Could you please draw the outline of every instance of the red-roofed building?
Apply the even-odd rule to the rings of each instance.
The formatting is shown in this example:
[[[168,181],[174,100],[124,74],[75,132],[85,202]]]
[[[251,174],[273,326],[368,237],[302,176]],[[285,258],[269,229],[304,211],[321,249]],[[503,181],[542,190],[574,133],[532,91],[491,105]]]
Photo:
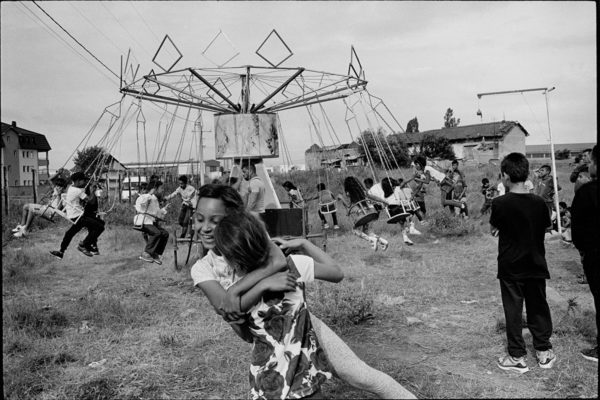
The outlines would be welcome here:
[[[49,165],[48,152],[52,149],[46,138],[43,134],[30,131],[17,126],[16,122],[12,120],[12,124],[1,123],[2,152],[2,185],[4,186],[5,179],[9,187],[16,186],[30,186],[32,183],[32,170],[36,171],[38,183],[43,183],[48,180],[49,174]],[[42,154],[46,154],[44,158],[40,157]]]

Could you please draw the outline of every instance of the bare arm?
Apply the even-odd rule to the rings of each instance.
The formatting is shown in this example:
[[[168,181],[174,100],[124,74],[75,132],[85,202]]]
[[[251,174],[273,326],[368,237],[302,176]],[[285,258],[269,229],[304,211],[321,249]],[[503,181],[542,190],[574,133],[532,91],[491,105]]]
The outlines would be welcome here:
[[[315,265],[315,278],[332,282],[339,282],[343,279],[344,275],[340,267],[332,257],[306,239],[295,239],[287,241],[277,238],[273,238],[274,241],[279,242],[279,246],[284,252],[286,251],[299,250],[301,253],[313,258]]]

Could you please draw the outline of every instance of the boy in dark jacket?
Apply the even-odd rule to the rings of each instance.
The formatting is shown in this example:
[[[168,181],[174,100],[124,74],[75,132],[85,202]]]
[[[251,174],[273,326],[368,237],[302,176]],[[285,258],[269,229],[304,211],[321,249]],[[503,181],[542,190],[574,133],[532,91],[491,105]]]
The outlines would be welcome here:
[[[600,229],[599,196],[597,176],[598,148],[596,144],[591,153],[591,162],[589,166],[589,173],[592,180],[584,184],[576,191],[571,208],[571,230],[573,243],[580,252],[585,275],[593,296],[596,314],[597,342],[595,347],[581,352],[584,358],[598,363],[598,347],[600,335],[600,319],[598,313],[600,306],[600,252],[598,248],[600,241]]]
[[[536,195],[529,193],[524,184],[528,174],[529,164],[525,156],[520,153],[511,153],[505,157],[501,163],[502,181],[508,191],[505,195],[495,198],[492,202],[492,210],[490,218],[491,230],[494,236],[499,234],[498,253],[498,278],[500,282],[501,294],[506,322],[507,346],[508,354],[498,360],[498,368],[524,373],[529,370],[526,363],[526,348],[522,333],[522,322],[523,302],[525,301],[527,316],[527,326],[532,336],[538,364],[541,368],[551,368],[556,360],[550,341],[552,330],[551,314],[546,298],[546,279],[550,278],[545,258],[544,236],[546,230],[551,224],[550,215],[543,199]]]

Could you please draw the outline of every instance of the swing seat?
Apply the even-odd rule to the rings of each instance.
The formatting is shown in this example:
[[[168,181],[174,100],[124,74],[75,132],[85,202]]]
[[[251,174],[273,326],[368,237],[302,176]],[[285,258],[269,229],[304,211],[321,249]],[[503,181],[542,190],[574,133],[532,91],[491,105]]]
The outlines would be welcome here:
[[[134,230],[142,232],[143,230],[143,225],[133,225],[132,228]]]
[[[388,206],[384,209],[388,216],[388,220],[386,222],[389,224],[394,224],[400,222],[404,218],[408,217],[411,213],[409,208],[410,206],[403,202],[401,202],[392,214]]]
[[[380,213],[366,200],[362,200],[353,204],[352,204],[348,210],[348,215],[354,214],[354,228],[360,227],[378,219]]]
[[[333,201],[332,202],[324,203],[320,203],[318,204],[319,208],[322,214],[331,214],[337,211],[336,207],[336,203],[337,202]]]

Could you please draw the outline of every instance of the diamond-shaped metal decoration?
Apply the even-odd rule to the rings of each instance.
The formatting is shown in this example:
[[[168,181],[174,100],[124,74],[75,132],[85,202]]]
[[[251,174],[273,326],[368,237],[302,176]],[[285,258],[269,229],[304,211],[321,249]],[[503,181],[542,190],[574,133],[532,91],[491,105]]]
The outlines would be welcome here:
[[[152,69],[149,73],[145,78],[146,78],[142,86],[143,91],[146,93],[155,95],[157,93],[161,90],[161,86],[157,83],[153,81],[148,79],[148,77],[150,77],[154,79],[156,79],[156,74],[154,70]]]
[[[350,89],[352,85],[351,85],[350,81],[356,79],[356,83],[361,80],[365,80],[365,74],[357,54],[353,46],[351,46],[351,56],[347,75],[349,76],[347,80],[347,85]]]
[[[152,60],[152,62],[166,72],[170,72],[173,68],[180,60],[183,56],[177,47],[167,34],[163,39]]]
[[[287,45],[275,29],[273,29],[257,49],[255,53],[273,67],[277,67],[292,56],[294,54]],[[276,63],[272,62],[270,59],[281,60]]]
[[[202,52],[202,55],[213,64],[217,67],[220,68],[224,66],[240,54],[240,53],[222,30],[220,30]]]
[[[224,83],[221,78],[216,79],[211,85],[225,96],[229,98],[232,94]],[[220,104],[224,103],[225,101],[221,96],[215,95],[213,90],[211,89],[210,89],[205,93],[216,102]]]
[[[110,114],[116,119],[120,118],[121,114],[121,110],[122,98],[121,100],[106,107],[104,111]]]

